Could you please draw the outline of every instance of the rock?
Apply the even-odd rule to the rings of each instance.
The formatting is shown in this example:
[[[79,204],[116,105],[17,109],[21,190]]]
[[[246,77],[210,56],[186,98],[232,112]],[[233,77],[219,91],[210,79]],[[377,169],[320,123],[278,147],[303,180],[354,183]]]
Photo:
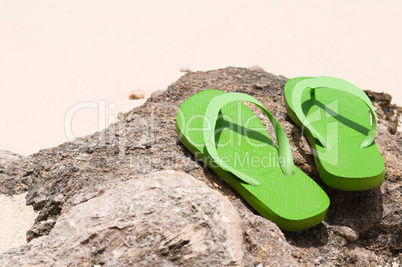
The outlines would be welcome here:
[[[396,104],[391,104],[392,98],[389,94],[384,93],[380,93],[374,92],[370,90],[366,90],[366,93],[372,102],[376,110],[377,119],[379,123],[383,124],[392,134],[396,133],[398,128],[399,120],[402,114],[402,107],[398,107]]]
[[[10,167],[10,165],[12,165],[21,161],[22,160],[22,156],[19,155],[8,151],[0,151],[0,170]]]
[[[248,68],[248,69],[252,71],[264,71],[264,70],[261,66],[257,65],[254,65]]]
[[[383,124],[379,125],[377,128],[377,132],[380,134],[387,134],[389,131],[389,129]]]
[[[160,96],[166,91],[163,90],[158,90],[156,91],[151,94],[151,98],[155,99]]]
[[[136,90],[132,91],[129,97],[130,100],[134,100],[141,99],[145,98],[145,92],[144,92],[141,90]]]
[[[17,157],[14,162],[1,167],[0,184],[2,189],[12,194],[28,191],[27,201],[38,213],[35,224],[27,234],[28,240],[32,240],[28,245],[0,256],[0,262],[7,262],[41,252],[40,247],[32,245],[45,238],[49,242],[56,238],[55,234],[49,235],[71,210],[96,198],[129,180],[141,179],[150,173],[166,170],[183,171],[228,198],[240,217],[243,258],[243,266],[298,265],[311,265],[316,263],[325,266],[337,266],[365,264],[385,266],[390,263],[401,263],[402,235],[402,133],[393,131],[398,127],[398,121],[393,117],[400,108],[391,104],[387,95],[382,93],[368,93],[377,111],[379,131],[376,137],[376,142],[383,156],[386,168],[386,178],[381,188],[360,192],[344,192],[327,187],[319,177],[308,144],[298,128],[291,121],[286,112],[283,97],[283,88],[287,78],[258,70],[231,67],[213,71],[188,73],[175,82],[160,96],[148,99],[144,105],[122,115],[121,119],[104,131],[66,143],[54,148],[46,149],[28,157]],[[325,221],[317,226],[300,232],[281,232],[276,225],[256,214],[238,194],[220,178],[196,159],[177,139],[175,118],[179,107],[184,100],[198,92],[210,88],[220,89],[225,91],[246,93],[258,99],[279,121],[288,135],[296,165],[321,185],[332,201]],[[176,239],[171,235],[165,246],[158,243],[158,247],[148,246],[150,255],[158,255],[177,240],[187,240],[189,236],[181,232]],[[352,242],[354,235],[337,231],[337,227],[347,227],[360,237]],[[268,119],[262,116],[262,122],[268,126],[268,131],[272,132]],[[222,234],[222,239],[231,240],[230,233]],[[254,89],[254,84],[264,85],[262,89]],[[144,179],[143,184],[151,185],[153,181]],[[84,251],[91,250],[90,246],[82,244]],[[213,266],[221,266],[223,261],[209,264]],[[189,213],[182,216],[182,220],[189,220]],[[167,251],[167,258],[174,254]],[[258,117],[262,113],[255,108]],[[364,254],[363,261],[357,260]],[[157,206],[164,206],[163,201]]]
[[[263,86],[260,84],[256,83],[252,86],[254,86],[254,88],[259,89],[263,89]]]
[[[359,237],[358,233],[357,233],[350,228],[345,226],[340,226],[342,227],[334,227],[334,232],[335,232],[346,238],[349,241],[356,241]]]
[[[31,242],[23,254],[13,257],[16,250],[6,253],[0,260],[0,266],[20,266],[44,264],[48,266],[93,266],[98,264],[102,266],[175,266],[209,266],[213,265],[230,266],[241,266],[243,258],[241,225],[238,213],[229,200],[200,181],[182,172],[164,171],[101,188],[98,197],[90,198],[85,202],[74,206],[65,213],[61,214],[49,236]]]
[[[192,71],[190,65],[183,65],[185,66],[181,66],[180,70],[181,72],[185,72],[188,73]]]
[[[28,176],[30,174],[26,172],[28,163],[27,158],[11,152],[7,151],[0,151],[0,194],[13,195],[20,194],[26,192],[28,188],[28,184],[31,182]],[[14,179],[14,177],[19,177],[19,179]]]

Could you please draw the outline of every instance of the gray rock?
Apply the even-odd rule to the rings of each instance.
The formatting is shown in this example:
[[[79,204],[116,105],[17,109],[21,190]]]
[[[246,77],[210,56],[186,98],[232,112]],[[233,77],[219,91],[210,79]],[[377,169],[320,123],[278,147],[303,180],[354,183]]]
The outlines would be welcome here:
[[[390,133],[394,134],[397,132],[399,120],[401,116],[402,112],[402,107],[398,107],[396,104],[392,104],[392,98],[389,94],[374,92],[370,90],[366,90],[366,93],[373,103],[376,110],[377,120],[387,128]]]
[[[115,184],[110,184],[99,191],[96,197],[86,196],[88,200],[69,209],[66,213],[62,213],[49,235],[31,242],[22,254],[15,256],[16,250],[4,254],[0,261],[0,266],[24,266],[28,265],[91,266],[98,264],[102,266],[171,266],[175,265],[188,266],[241,266],[243,261],[242,238],[242,230],[238,213],[229,200],[203,183],[182,172],[165,171]]]
[[[386,164],[386,178],[381,188],[362,192],[344,192],[327,187],[319,177],[308,144],[286,113],[283,97],[283,88],[287,78],[270,74],[260,69],[229,68],[212,71],[187,73],[160,95],[151,98],[143,105],[122,116],[121,120],[104,131],[63,144],[57,147],[40,151],[32,156],[17,160],[1,169],[0,178],[2,189],[12,194],[28,191],[27,200],[39,213],[34,226],[27,234],[28,240],[49,235],[62,218],[77,206],[99,196],[100,192],[107,192],[112,185],[138,179],[153,172],[165,170],[173,170],[185,172],[228,198],[239,214],[242,233],[243,266],[295,265],[316,264],[327,266],[370,264],[375,265],[397,264],[402,262],[402,159],[402,135],[397,129],[400,108],[390,103],[392,97],[383,93],[367,92],[376,109],[380,131],[375,138]],[[254,96],[276,116],[288,135],[292,147],[295,164],[316,181],[330,195],[331,205],[324,223],[303,232],[282,233],[276,225],[258,215],[221,179],[197,160],[177,139],[175,128],[177,110],[183,101],[197,92],[211,88],[220,89],[229,92],[241,92]],[[29,245],[2,255],[0,260],[23,257],[28,253],[39,253],[40,249],[32,249],[33,240]],[[337,227],[347,227],[360,238],[353,241],[354,237],[348,239],[342,231],[336,231]],[[149,247],[150,253],[156,255],[155,247]],[[45,256],[36,256],[38,261],[42,258],[46,262]],[[270,125],[267,119],[261,116],[263,122]],[[53,235],[45,238],[50,243]],[[184,212],[188,211],[186,206],[181,206]],[[262,88],[256,88],[255,84],[260,84]],[[255,109],[256,114],[261,115],[260,111]],[[267,130],[272,133],[270,126]],[[188,237],[181,235],[181,239]]]
[[[156,91],[151,94],[151,98],[156,98],[164,93],[164,90],[158,90]]]
[[[357,233],[353,230],[351,228],[344,226],[340,226],[342,227],[334,227],[334,232],[344,237],[349,241],[356,241],[359,237],[358,233]]]
[[[21,193],[27,191],[28,186],[31,182],[29,175],[25,170],[28,164],[27,158],[11,152],[7,151],[0,151],[0,194],[12,195]],[[15,179],[16,176],[19,179]]]

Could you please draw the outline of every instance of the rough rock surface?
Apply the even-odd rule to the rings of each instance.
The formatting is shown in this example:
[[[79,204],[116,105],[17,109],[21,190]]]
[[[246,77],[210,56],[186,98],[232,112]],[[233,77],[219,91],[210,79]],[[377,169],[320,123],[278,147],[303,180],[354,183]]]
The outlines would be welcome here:
[[[373,103],[377,113],[377,118],[380,119],[383,124],[386,128],[391,134],[395,134],[398,129],[398,123],[401,117],[402,111],[402,107],[398,107],[396,104],[392,104],[392,97],[388,94],[374,92],[370,90],[366,90],[366,93],[370,99]]]
[[[14,153],[7,151],[0,151],[0,194],[14,194],[18,192],[22,193],[28,190],[28,184],[31,183],[29,175],[26,171],[26,168],[28,165],[27,157],[24,157]]]
[[[0,266],[23,266],[29,264],[39,264],[69,266],[92,266],[96,265],[115,266],[144,266],[164,263],[166,265],[204,266],[212,264],[224,266],[242,265],[243,254],[241,225],[238,213],[229,200],[200,181],[182,172],[166,171],[97,188],[90,191],[84,190],[71,199],[73,206],[61,215],[47,238],[43,237],[31,242],[26,248],[14,250],[21,255],[16,257],[11,253],[6,254],[0,261]]]
[[[185,172],[228,198],[239,214],[242,240],[242,264],[246,266],[295,265],[323,265],[332,266],[355,265],[359,266],[397,264],[402,263],[402,134],[397,132],[399,108],[390,104],[390,97],[382,93],[367,92],[374,103],[378,117],[378,132],[376,140],[386,165],[386,178],[381,188],[362,192],[344,192],[327,187],[320,181],[308,144],[286,113],[283,97],[283,88],[287,78],[270,74],[259,68],[248,69],[228,67],[224,69],[205,72],[190,72],[174,83],[164,93],[155,95],[143,105],[124,115],[118,123],[99,133],[65,143],[57,147],[40,151],[30,157],[0,156],[4,160],[9,159],[11,163],[0,163],[0,173],[1,189],[3,193],[14,194],[28,191],[27,200],[39,213],[34,225],[27,235],[29,241],[40,236],[40,242],[54,242],[53,231],[60,229],[57,223],[80,206],[80,194],[91,194],[97,188],[112,190],[112,185],[119,185],[128,180],[137,180],[146,175],[160,170],[173,170]],[[331,198],[331,204],[326,219],[322,224],[304,231],[283,234],[276,225],[258,215],[222,180],[202,164],[178,141],[175,129],[175,117],[181,103],[196,92],[211,88],[220,89],[229,92],[240,92],[249,94],[255,97],[276,116],[288,135],[292,147],[295,164],[319,183]],[[32,247],[39,241],[33,240],[29,245],[8,252],[0,256],[0,262],[18,261],[39,252]],[[107,237],[97,232],[98,242],[110,242]],[[102,258],[103,264],[113,264],[113,258]],[[222,265],[223,257],[221,262],[203,262],[208,265]],[[62,255],[57,254],[54,260],[61,259]],[[268,126],[269,122],[262,116],[264,123]],[[42,262],[38,254],[36,262]],[[225,238],[231,240],[228,232]]]

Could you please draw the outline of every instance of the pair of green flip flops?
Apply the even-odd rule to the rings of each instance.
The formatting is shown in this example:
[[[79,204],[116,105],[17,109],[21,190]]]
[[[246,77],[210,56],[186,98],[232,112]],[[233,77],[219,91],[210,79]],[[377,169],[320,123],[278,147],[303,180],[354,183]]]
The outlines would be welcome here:
[[[238,93],[228,93],[218,90],[205,90],[192,96],[181,105],[177,117],[177,132],[182,143],[194,154],[230,185],[261,215],[277,224],[284,231],[298,231],[318,224],[324,220],[330,203],[328,196],[312,179],[294,165],[291,148],[285,132],[276,119],[259,101],[249,95]],[[374,109],[369,99],[362,90],[347,81],[330,77],[302,77],[289,80],[286,84],[284,91],[286,107],[290,117],[302,130],[313,149],[315,161],[322,180],[328,185],[334,188],[351,191],[372,189],[381,185],[385,171],[383,159],[374,141],[376,130],[376,119]],[[260,108],[270,121],[274,129],[278,146],[275,145],[259,118],[241,101],[251,103]]]

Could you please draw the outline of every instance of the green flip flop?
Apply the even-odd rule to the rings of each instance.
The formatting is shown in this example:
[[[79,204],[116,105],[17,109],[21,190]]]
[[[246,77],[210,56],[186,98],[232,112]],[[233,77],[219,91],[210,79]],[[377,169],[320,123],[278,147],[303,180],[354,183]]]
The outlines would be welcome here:
[[[382,184],[385,173],[384,161],[380,152],[374,141],[377,126],[374,108],[370,100],[364,92],[353,84],[341,79],[330,77],[300,77],[289,80],[286,84],[284,90],[286,108],[290,117],[306,136],[312,148],[318,171],[323,181],[331,187],[347,191],[355,191],[372,189],[378,187]]]
[[[263,107],[261,103],[251,96],[239,93],[228,93],[218,90],[205,90],[194,95],[185,101],[179,109],[177,116],[177,132],[180,140],[186,147],[232,187],[261,215],[277,224],[284,231],[298,231],[318,224],[325,219],[326,214],[329,204],[329,199],[325,192],[309,177],[294,165],[291,149],[285,132],[273,115]],[[241,101],[249,102],[260,108],[269,119],[273,126],[277,139],[278,147],[276,147],[259,118]]]

